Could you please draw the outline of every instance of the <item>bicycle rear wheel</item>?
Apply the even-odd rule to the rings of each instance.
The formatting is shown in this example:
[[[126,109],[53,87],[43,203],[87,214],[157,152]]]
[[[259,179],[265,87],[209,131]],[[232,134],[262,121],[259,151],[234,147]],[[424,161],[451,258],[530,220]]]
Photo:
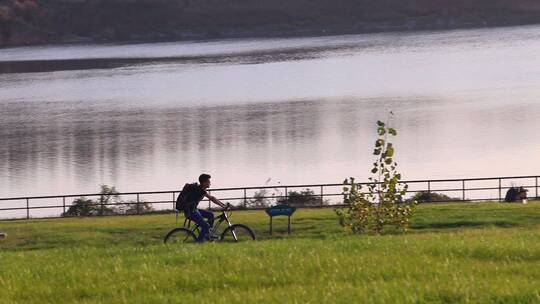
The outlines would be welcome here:
[[[169,244],[194,243],[196,239],[196,238],[195,234],[190,230],[183,228],[176,228],[167,233],[167,234],[164,239],[164,243]]]
[[[226,228],[223,232],[221,236],[221,241],[234,243],[239,242],[252,241],[256,240],[254,232],[248,227],[244,225],[240,224],[235,224],[231,226]]]

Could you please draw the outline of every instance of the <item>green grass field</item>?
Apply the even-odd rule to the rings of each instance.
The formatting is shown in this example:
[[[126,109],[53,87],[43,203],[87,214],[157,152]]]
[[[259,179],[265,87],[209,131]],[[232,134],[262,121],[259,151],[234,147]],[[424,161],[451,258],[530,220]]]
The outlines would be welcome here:
[[[268,219],[263,211],[238,211],[233,214],[232,221],[249,225],[256,231],[259,241],[239,244],[213,243],[172,247],[162,244],[162,236],[175,225],[174,215],[121,216],[96,218],[80,218],[0,222],[0,230],[8,232],[8,237],[0,242],[0,303],[305,303],[540,303],[540,202],[534,202],[527,205],[490,203],[422,205],[418,207],[411,229],[406,233],[377,236],[349,236],[338,224],[337,218],[331,209],[299,209],[293,218],[293,235],[286,236],[286,217],[275,221],[275,237],[268,237]]]

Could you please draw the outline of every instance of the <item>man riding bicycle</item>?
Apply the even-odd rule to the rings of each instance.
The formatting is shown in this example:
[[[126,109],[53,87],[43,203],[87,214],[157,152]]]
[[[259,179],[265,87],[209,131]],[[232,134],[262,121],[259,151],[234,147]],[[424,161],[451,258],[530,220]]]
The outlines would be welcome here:
[[[178,211],[183,211],[186,217],[198,224],[201,228],[201,232],[197,238],[197,242],[202,242],[209,237],[209,232],[214,223],[214,214],[210,211],[199,209],[197,207],[200,201],[205,197],[209,199],[212,202],[224,208],[228,206],[215,197],[207,193],[206,189],[210,187],[211,182],[210,181],[211,176],[207,174],[201,174],[198,179],[199,183],[186,184],[181,192],[177,201],[177,207]],[[208,219],[205,222],[204,218]]]

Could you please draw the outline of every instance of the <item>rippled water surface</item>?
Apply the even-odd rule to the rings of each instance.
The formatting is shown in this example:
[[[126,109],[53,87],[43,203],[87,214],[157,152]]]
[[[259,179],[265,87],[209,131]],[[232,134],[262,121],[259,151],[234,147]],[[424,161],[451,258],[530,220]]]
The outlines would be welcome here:
[[[406,179],[540,174],[540,28],[535,26],[412,34],[382,34],[294,39],[274,39],[116,45],[49,46],[0,49],[0,158],[0,197],[95,192],[100,184],[116,185],[121,191],[168,190],[205,172],[212,173],[215,187],[261,185],[266,181],[298,184],[342,181],[347,175],[365,179],[371,163],[376,119],[386,119],[390,109],[395,115],[391,123],[398,129],[397,159]]]

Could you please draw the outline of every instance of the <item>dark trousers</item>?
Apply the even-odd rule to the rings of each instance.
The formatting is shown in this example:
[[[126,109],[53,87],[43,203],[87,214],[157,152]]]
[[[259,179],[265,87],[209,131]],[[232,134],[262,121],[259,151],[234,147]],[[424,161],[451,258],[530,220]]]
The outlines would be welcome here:
[[[199,235],[197,239],[198,242],[202,242],[208,234],[210,228],[213,227],[214,221],[214,215],[212,212],[201,209],[196,209],[191,212],[185,212],[186,217],[194,222],[200,226],[201,230]],[[205,222],[205,218],[207,219]]]

